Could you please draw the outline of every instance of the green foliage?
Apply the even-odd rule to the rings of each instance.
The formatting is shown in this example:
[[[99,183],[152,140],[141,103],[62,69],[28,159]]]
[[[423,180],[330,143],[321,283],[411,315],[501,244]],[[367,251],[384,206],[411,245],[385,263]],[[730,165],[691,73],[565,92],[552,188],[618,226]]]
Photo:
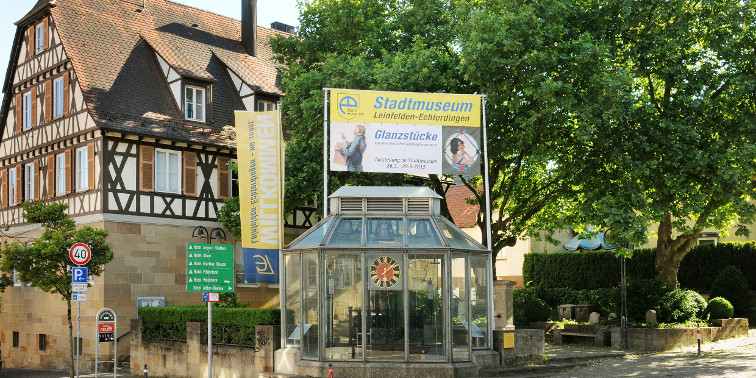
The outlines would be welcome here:
[[[218,212],[218,221],[226,231],[228,231],[235,239],[241,239],[241,227],[240,208],[239,197],[232,197],[225,200],[223,205]]]
[[[577,290],[569,288],[550,288],[543,286],[532,286],[514,290],[513,295],[513,308],[514,322],[516,326],[527,326],[529,322],[525,312],[526,307],[533,301],[537,299],[541,300],[552,309],[549,317],[553,319],[557,319],[556,309],[559,305],[566,304],[590,304],[598,307],[598,312],[603,316],[607,316],[610,312],[618,313],[620,300],[619,291],[617,288],[605,288],[590,290]]]
[[[525,310],[525,316],[528,321],[533,322],[544,322],[550,319],[552,316],[553,309],[544,301],[537,298],[532,300],[526,305]]]
[[[751,293],[749,289],[747,280],[741,271],[736,266],[727,266],[717,273],[711,287],[710,294],[711,297],[722,297],[728,300],[734,308],[734,315],[740,317],[746,317],[750,314],[751,308]]]
[[[610,251],[598,251],[594,252],[566,253],[526,253],[523,265],[523,280],[533,286],[570,287],[577,289],[588,289],[618,286],[620,281],[620,260]],[[749,283],[750,290],[756,290],[756,263],[756,241],[742,243],[720,243],[716,245],[704,245],[697,247],[690,252],[681,265],[678,277],[681,286],[703,292],[710,290],[715,274],[729,265],[734,265],[743,272]],[[628,279],[649,279],[655,276],[654,267],[655,249],[641,249],[634,251],[633,257],[626,260],[626,264]]]
[[[232,308],[215,307],[213,311],[213,338],[214,342],[254,346],[254,327],[258,325],[280,325],[280,309]],[[207,323],[207,306],[185,306],[183,307],[143,307],[138,309],[138,315],[143,321],[142,329],[143,338],[151,340],[163,339],[174,340],[186,340],[186,322],[202,322]]]
[[[734,313],[734,309],[731,303],[726,299],[722,297],[716,297],[711,299],[707,305],[706,309],[706,313],[708,314],[710,319],[727,319],[732,317]]]
[[[219,303],[214,304],[216,308],[247,308],[251,302],[240,302],[238,295],[234,292],[225,292],[220,294]]]
[[[658,316],[661,322],[670,322],[680,323],[702,318],[706,309],[706,303],[702,296],[693,290],[679,290],[679,289],[667,293],[662,298],[659,309]]]
[[[629,279],[627,283],[627,287],[626,291],[627,297],[628,321],[635,322],[645,322],[647,310],[656,310],[658,315],[660,311],[662,300],[667,294],[675,290],[675,287],[671,286],[665,282],[655,277],[641,279]]]

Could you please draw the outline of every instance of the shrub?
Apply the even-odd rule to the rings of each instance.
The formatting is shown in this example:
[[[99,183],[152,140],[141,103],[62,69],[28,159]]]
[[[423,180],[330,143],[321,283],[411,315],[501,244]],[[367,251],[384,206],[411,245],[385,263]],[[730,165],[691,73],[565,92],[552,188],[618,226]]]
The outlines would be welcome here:
[[[702,296],[693,290],[681,290],[677,289],[664,295],[660,304],[659,318],[660,322],[672,323],[674,322],[681,323],[691,321],[695,319],[701,318],[705,311],[706,307],[706,303]]]
[[[525,310],[525,316],[528,321],[533,322],[543,322],[548,321],[551,316],[553,310],[547,303],[540,299],[537,298],[532,300],[526,305]]]
[[[720,297],[716,297],[710,300],[706,308],[706,313],[710,315],[710,319],[725,319],[733,317],[734,311],[733,307],[727,299]]]
[[[657,278],[651,278],[649,279],[634,279],[628,280],[627,287],[627,300],[628,320],[634,322],[645,322],[645,315],[648,310],[655,310],[659,312],[660,305],[664,296],[675,289]]]
[[[529,323],[525,315],[525,308],[530,301],[537,298],[536,293],[536,288],[522,288],[513,290],[513,317],[514,325],[520,327],[527,326]]]
[[[741,271],[736,267],[731,265],[724,268],[717,274],[711,286],[710,297],[722,297],[728,300],[734,308],[734,315],[741,317],[747,316],[750,311],[750,301],[751,295],[747,280]]]

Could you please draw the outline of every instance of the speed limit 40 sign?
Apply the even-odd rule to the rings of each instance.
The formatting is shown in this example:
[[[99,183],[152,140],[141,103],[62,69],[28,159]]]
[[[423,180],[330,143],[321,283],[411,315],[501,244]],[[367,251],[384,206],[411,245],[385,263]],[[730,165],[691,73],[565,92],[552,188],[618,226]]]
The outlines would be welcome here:
[[[69,251],[69,255],[72,262],[77,265],[84,265],[89,262],[91,257],[91,253],[90,249],[86,244],[82,243],[77,243],[70,247]]]

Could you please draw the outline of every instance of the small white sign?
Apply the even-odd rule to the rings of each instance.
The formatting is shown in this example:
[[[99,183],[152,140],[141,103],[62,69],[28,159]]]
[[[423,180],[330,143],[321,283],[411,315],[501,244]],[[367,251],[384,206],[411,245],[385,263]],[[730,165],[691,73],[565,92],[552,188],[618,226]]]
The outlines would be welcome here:
[[[209,292],[208,295],[208,302],[219,302],[219,294],[221,293],[215,292]]]
[[[88,284],[86,283],[73,283],[72,286],[72,291],[75,292],[81,292],[85,293],[87,292]]]
[[[86,302],[87,300],[87,294],[85,293],[73,293],[72,296],[72,301],[75,302]]]

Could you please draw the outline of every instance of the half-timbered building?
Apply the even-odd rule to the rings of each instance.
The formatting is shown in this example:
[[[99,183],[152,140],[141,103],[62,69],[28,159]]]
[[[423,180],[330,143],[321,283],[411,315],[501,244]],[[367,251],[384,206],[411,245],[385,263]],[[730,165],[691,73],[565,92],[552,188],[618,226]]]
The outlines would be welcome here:
[[[19,22],[3,87],[4,97],[0,122],[0,216],[5,240],[25,243],[42,234],[39,225],[25,223],[21,205],[30,199],[68,203],[68,213],[79,224],[108,229],[114,257],[100,277],[93,278],[86,302],[81,303],[82,369],[92,369],[95,347],[95,315],[100,308],[112,308],[118,316],[118,338],[127,333],[129,321],[136,316],[138,297],[160,297],[169,305],[201,304],[200,294],[186,292],[186,247],[196,226],[219,227],[216,214],[233,189],[233,180],[227,164],[235,158],[234,110],[274,110],[282,94],[268,39],[284,32],[256,26],[254,1],[242,0],[242,22],[166,0],[125,1],[97,0],[39,0]],[[62,367],[68,365],[68,332],[65,301],[17,281],[3,293],[0,315],[0,346],[5,367]],[[278,288],[244,284],[241,258],[237,266],[237,294],[257,306],[278,306]],[[119,343],[120,355],[127,354],[128,338]]]

